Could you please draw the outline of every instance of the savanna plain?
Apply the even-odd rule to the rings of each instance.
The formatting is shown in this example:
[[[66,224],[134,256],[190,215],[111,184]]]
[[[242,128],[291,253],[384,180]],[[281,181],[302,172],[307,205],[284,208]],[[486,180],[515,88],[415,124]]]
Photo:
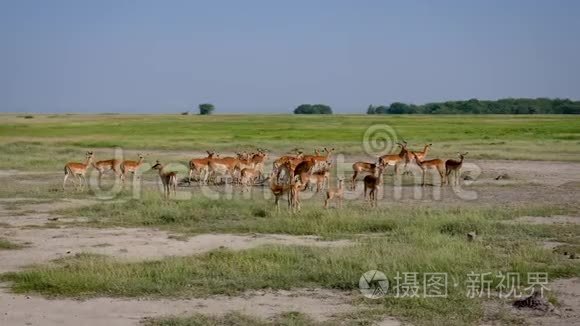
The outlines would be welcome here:
[[[579,325],[580,321],[580,117],[550,115],[428,116],[334,115],[330,116],[244,115],[185,116],[175,115],[2,115],[0,122],[0,325],[471,325]],[[304,190],[299,211],[288,210],[284,199],[278,211],[267,180],[253,184],[249,190],[234,184],[205,184],[187,180],[190,159],[207,157],[206,151],[214,151],[222,157],[260,149],[268,154],[264,167],[266,179],[276,158],[299,151],[309,154],[326,147],[332,151],[329,187],[334,188],[339,178],[346,180],[342,208],[332,201],[327,209],[323,207],[326,191]],[[398,175],[388,166],[383,177],[376,208],[363,198],[362,176],[358,178],[356,190],[351,189],[352,163],[359,161],[374,163],[381,148],[397,154],[398,148],[392,143],[405,140],[411,150],[421,151],[427,143],[432,145],[425,159],[458,159],[458,153],[467,153],[458,186],[441,185],[437,173],[428,173],[426,186],[421,188],[421,171],[413,161]],[[145,157],[136,178],[129,176],[123,186],[113,173],[106,173],[100,182],[94,167],[87,170],[88,186],[79,191],[70,183],[62,190],[65,163],[84,161],[86,152],[94,152],[95,161],[115,158],[137,160],[139,153]],[[553,308],[547,311],[513,308],[514,296],[501,297],[503,285],[497,274],[518,273],[512,288],[525,294],[530,274],[548,274],[545,295]],[[390,283],[387,294],[368,299],[360,292],[359,281],[365,271],[383,271]],[[158,160],[178,175],[177,194],[164,200],[158,172],[149,168]],[[447,276],[446,296],[424,296],[427,274],[440,272]],[[469,274],[490,274],[489,290],[473,295]],[[374,126],[389,126],[372,135],[366,132]],[[417,275],[403,283],[397,275]]]

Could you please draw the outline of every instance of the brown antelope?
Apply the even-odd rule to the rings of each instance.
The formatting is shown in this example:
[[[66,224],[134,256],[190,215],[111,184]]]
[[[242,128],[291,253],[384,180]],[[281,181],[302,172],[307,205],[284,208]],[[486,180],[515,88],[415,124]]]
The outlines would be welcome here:
[[[368,173],[373,175],[376,173],[378,166],[377,164],[364,162],[355,162],[352,166],[353,171],[352,184],[352,189],[356,191],[356,180],[357,176],[361,173]]]
[[[401,147],[401,151],[397,154],[389,154],[379,157],[379,164],[386,169],[390,165],[394,166],[394,172],[396,176],[398,172],[398,166],[403,162],[407,163],[409,159],[408,156],[407,142],[403,140],[403,143],[395,143]]]
[[[157,160],[155,165],[151,169],[157,169],[162,182],[164,190],[164,197],[169,200],[170,194],[170,190],[173,189],[174,196],[176,195],[177,179],[177,172],[166,172],[163,165]]]
[[[380,188],[382,181],[383,167],[381,166],[375,171],[378,173],[371,175],[366,175],[363,180],[364,186],[364,193],[363,197],[366,201],[367,191],[369,189],[369,200],[372,208],[377,206],[377,201],[378,189]]]
[[[142,164],[144,160],[144,158],[143,154],[138,154],[139,158],[139,160],[137,161],[125,160],[122,162],[120,167],[121,171],[121,179],[124,183],[125,181],[125,177],[127,173],[131,173],[135,176],[135,172],[139,169]]]
[[[258,149],[257,153],[253,154],[251,158],[252,161],[254,165],[254,167],[259,173],[258,178],[261,179],[262,177],[264,165],[268,155],[267,154],[263,149]]]
[[[462,153],[464,154],[458,153],[460,159],[459,161],[451,159],[448,159],[445,163],[446,176],[448,183],[449,181],[449,176],[453,171],[454,177],[454,183],[459,186],[459,179],[461,175],[461,170],[464,159],[464,158],[468,153],[469,152]]]
[[[284,170],[283,167],[286,163],[290,161],[292,166],[292,172],[293,170],[297,164],[301,162],[303,157],[303,153],[301,151],[297,151],[297,155],[285,155],[280,157],[273,162],[273,167],[272,171],[277,171],[276,177],[276,181],[279,181],[281,173]],[[291,171],[286,171],[287,173]]]
[[[276,178],[279,182],[281,173],[284,172],[286,177],[289,183],[294,177],[294,172],[299,164],[303,162],[303,158],[300,156],[295,158],[290,158],[286,159],[277,169],[273,170],[278,172]]]
[[[326,198],[324,204],[324,208],[328,208],[329,202],[334,199],[336,199],[338,203],[338,207],[342,209],[342,204],[344,197],[344,185],[343,187],[344,182],[343,178],[339,178],[338,180],[338,184],[336,189],[329,189],[326,193]]]
[[[326,154],[321,156],[319,151],[315,151],[315,154],[317,153],[317,155],[305,155],[303,157],[304,160],[313,160],[315,164],[313,168],[313,172],[315,172],[321,169],[325,168],[327,162],[330,162],[331,155],[332,153],[335,149],[334,148],[330,149],[325,148],[323,148],[323,149]]]
[[[73,179],[73,184],[75,185],[75,189],[80,190],[84,189],[83,180],[86,185],[86,180],[85,176],[86,172],[90,166],[94,156],[93,152],[87,152],[85,158],[86,156],[85,162],[83,163],[70,162],[65,165],[64,170],[63,190],[65,190],[66,180],[67,182],[68,177],[72,175],[76,179],[79,181],[79,187],[77,187],[75,182]]]
[[[292,180],[294,181],[290,184],[289,197],[289,205],[292,212],[299,211],[301,210],[300,196],[300,192],[304,190],[307,186],[305,184],[303,188],[303,184],[298,180]]]
[[[235,183],[238,183],[238,180],[241,184],[241,171],[248,168],[249,169],[254,169],[255,165],[254,161],[252,159],[253,154],[251,155],[248,154],[244,152],[245,153],[237,153],[237,162],[235,163],[233,176],[234,180],[231,180]]]
[[[210,160],[214,158],[219,158],[219,155],[216,154],[215,151],[206,151],[208,155],[206,158],[191,159],[189,163],[189,180],[191,180],[195,170],[199,173],[199,181],[202,182],[205,176],[208,172],[208,165]]]
[[[240,173],[240,182],[242,186],[242,191],[247,190],[249,190],[249,187],[254,184],[258,177],[259,173],[260,172],[255,169],[249,168],[244,168]]]
[[[422,186],[425,186],[425,177],[427,170],[436,169],[440,175],[441,181],[441,185],[445,184],[445,163],[440,159],[435,159],[423,161],[419,159],[416,153],[414,156],[416,164],[419,166],[422,171]]]
[[[215,183],[215,178],[218,173],[222,175],[230,175],[233,179],[234,175],[234,170],[239,161],[239,158],[229,157],[222,158],[214,158],[209,160],[208,165],[208,171],[210,172],[205,175],[204,183],[207,183],[208,176],[212,175]]]
[[[111,160],[106,160],[98,161],[92,164],[99,173],[99,180],[101,180],[103,174],[108,171],[111,170],[113,171],[116,177],[122,177],[121,174],[122,176],[121,168],[122,160],[114,159],[109,159]]]
[[[319,171],[313,173],[309,175],[309,179],[308,182],[310,186],[310,189],[313,190],[313,186],[316,185],[316,191],[317,193],[321,190],[325,188],[330,176],[330,172],[327,168],[323,170]]]
[[[282,196],[286,193],[289,193],[291,186],[289,185],[276,183],[276,172],[274,171],[273,170],[270,176],[270,189],[272,192],[275,198],[275,202],[276,210],[279,211],[279,201]],[[288,196],[288,203],[289,209],[291,206],[290,193]]]

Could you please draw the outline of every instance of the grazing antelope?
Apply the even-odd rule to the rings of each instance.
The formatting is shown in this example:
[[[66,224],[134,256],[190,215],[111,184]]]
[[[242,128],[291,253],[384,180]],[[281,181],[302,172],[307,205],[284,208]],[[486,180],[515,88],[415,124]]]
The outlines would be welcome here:
[[[361,173],[368,173],[373,175],[376,173],[378,166],[377,164],[364,162],[355,162],[352,166],[353,171],[352,184],[352,189],[356,191],[356,180],[357,176]]]
[[[407,142],[403,140],[403,143],[395,143],[401,147],[401,151],[397,154],[389,154],[379,157],[379,165],[385,168],[391,165],[394,166],[394,172],[396,176],[398,172],[398,166],[404,161],[406,164],[409,160],[408,155]]]
[[[93,152],[87,152],[85,158],[86,156],[85,162],[83,163],[70,162],[65,165],[64,170],[63,190],[65,190],[66,180],[67,182],[68,177],[72,175],[76,179],[79,181],[79,187],[77,187],[75,182],[73,179],[73,184],[75,185],[75,189],[80,190],[84,189],[83,180],[86,185],[86,180],[85,176],[86,172],[90,166],[94,156]]]
[[[366,201],[367,191],[369,189],[369,200],[372,208],[377,206],[377,196],[378,190],[381,185],[382,181],[383,167],[381,166],[375,171],[378,173],[371,175],[366,175],[363,180],[364,188],[364,193],[363,197]]]
[[[113,171],[116,177],[122,177],[121,174],[122,176],[121,168],[122,160],[114,159],[109,159],[111,160],[106,160],[98,161],[92,164],[99,173],[99,182],[101,179],[103,174],[108,171],[111,170]]]
[[[214,158],[219,158],[219,155],[216,154],[215,151],[206,151],[208,155],[206,158],[191,159],[189,163],[189,180],[191,180],[193,175],[194,171],[198,171],[199,175],[199,179],[200,183],[203,182],[205,176],[208,172],[208,165],[210,160]]]
[[[326,193],[326,198],[324,204],[324,208],[328,208],[329,202],[335,198],[338,202],[338,207],[342,209],[342,204],[344,197],[344,190],[343,183],[344,185],[344,180],[343,178],[339,178],[338,180],[338,184],[336,189],[329,189]]]
[[[445,163],[440,159],[435,159],[423,161],[419,159],[419,158],[416,154],[414,155],[415,161],[422,171],[422,186],[425,186],[425,177],[427,170],[436,169],[440,175],[441,181],[441,185],[445,184]]]
[[[449,159],[445,162],[446,176],[448,183],[449,181],[449,176],[453,171],[454,177],[454,183],[459,186],[459,179],[461,175],[461,170],[464,159],[464,158],[468,153],[469,152],[462,153],[464,154],[458,153],[460,159],[459,161],[451,159]]]
[[[177,179],[177,172],[166,172],[163,165],[157,160],[155,165],[151,169],[157,169],[162,182],[164,190],[164,197],[169,200],[170,194],[170,189],[174,189],[173,190],[174,197],[176,195]]]
[[[144,160],[144,158],[143,154],[138,154],[139,160],[137,161],[125,160],[122,162],[120,167],[121,171],[121,178],[122,182],[125,182],[125,177],[127,173],[131,173],[135,176],[135,172],[139,169],[142,164]]]

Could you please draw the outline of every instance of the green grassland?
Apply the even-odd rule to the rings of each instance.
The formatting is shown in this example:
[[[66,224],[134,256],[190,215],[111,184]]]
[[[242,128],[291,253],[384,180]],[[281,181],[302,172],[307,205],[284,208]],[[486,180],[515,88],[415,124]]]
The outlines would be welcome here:
[[[137,200],[126,189],[112,201],[57,211],[59,215],[88,218],[72,222],[51,222],[52,227],[132,227],[161,229],[181,237],[207,233],[314,235],[326,240],[345,239],[352,244],[332,248],[270,245],[240,251],[220,249],[198,255],[166,258],[153,261],[129,262],[91,254],[83,254],[0,276],[0,281],[8,281],[13,291],[60,297],[203,297],[211,295],[238,295],[251,290],[310,288],[336,289],[352,295],[355,310],[322,323],[298,313],[285,313],[266,320],[236,313],[216,316],[195,315],[183,318],[166,317],[144,321],[146,325],[368,325],[384,316],[391,316],[416,325],[452,325],[481,324],[484,317],[483,298],[467,299],[465,281],[467,273],[546,272],[551,280],[580,275],[580,262],[541,246],[545,240],[565,243],[567,252],[580,251],[580,225],[505,223],[521,216],[551,216],[561,214],[579,214],[578,202],[560,203],[539,198],[537,202],[514,201],[499,205],[484,201],[471,204],[382,201],[379,209],[372,209],[361,200],[348,200],[343,209],[322,209],[320,197],[304,201],[301,213],[290,213],[282,201],[280,213],[275,210],[267,188],[255,187],[251,200],[238,193],[231,198],[211,199],[203,196],[198,185],[189,188],[193,194],[188,200],[163,200],[152,184],[148,182]],[[415,149],[426,143],[433,143],[432,157],[451,157],[458,151],[469,151],[472,159],[514,159],[580,161],[580,119],[573,116],[348,116],[236,115],[218,116],[141,115],[42,115],[27,119],[13,115],[0,115],[0,169],[32,170],[32,172],[2,177],[13,186],[0,188],[0,197],[21,197],[50,200],[69,198],[96,200],[94,191],[77,192],[60,190],[62,167],[66,161],[81,161],[85,150],[96,150],[98,160],[110,158],[114,146],[150,154],[148,158],[181,163],[207,149],[227,152],[265,148],[277,154],[300,148],[310,151],[316,147],[335,147],[339,153],[365,157],[362,142],[364,131],[374,124],[388,124]],[[373,269],[384,271],[392,280],[395,272],[444,272],[459,285],[450,287],[447,298],[395,298],[391,296],[377,300],[365,300],[357,291],[360,274]],[[522,322],[509,314],[493,316],[493,322]],[[477,239],[471,242],[465,237],[467,232],[477,232]],[[0,239],[0,249],[15,246]],[[481,186],[480,191],[494,191],[494,187]],[[519,185],[505,185],[516,193]],[[518,285],[526,286],[524,276]],[[153,174],[146,178],[158,180]]]
[[[550,160],[580,161],[580,117],[559,115],[439,116],[416,115],[412,116],[350,115],[318,116],[276,115],[226,115],[204,116],[156,115],[37,115],[30,119],[14,115],[0,115],[0,153],[3,157],[0,168],[27,169],[36,170],[61,168],[65,161],[82,159],[84,149],[102,149],[98,154],[110,156],[114,147],[146,151],[170,150],[184,152],[167,156],[172,159],[187,160],[190,153],[214,149],[219,151],[250,150],[261,147],[281,154],[298,147],[310,152],[314,147],[335,147],[338,152],[348,154],[363,154],[362,142],[365,129],[377,124],[386,124],[394,128],[398,136],[407,140],[412,148],[419,148],[426,143],[433,143],[433,156],[455,156],[456,151],[469,151],[472,158]]]

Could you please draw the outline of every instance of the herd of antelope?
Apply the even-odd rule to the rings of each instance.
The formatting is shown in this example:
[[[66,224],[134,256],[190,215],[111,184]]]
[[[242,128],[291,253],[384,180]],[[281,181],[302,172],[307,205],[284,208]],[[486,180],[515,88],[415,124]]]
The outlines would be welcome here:
[[[268,177],[264,178],[264,166],[268,157],[267,150],[260,149],[252,153],[239,153],[234,157],[221,157],[213,151],[207,151],[207,157],[190,159],[189,164],[189,174],[186,179],[188,183],[196,179],[201,185],[216,184],[219,175],[224,183],[230,177],[233,184],[240,185],[243,193],[258,182],[269,181],[269,186],[274,196],[276,208],[279,209],[279,201],[286,193],[289,209],[293,211],[300,210],[300,193],[308,188],[317,192],[326,189],[323,207],[328,208],[331,201],[336,201],[340,209],[344,198],[344,178],[338,178],[336,187],[330,186],[329,180],[331,175],[333,149],[324,148],[320,152],[317,148],[312,156],[299,151],[292,155],[284,155],[274,160]],[[401,165],[406,172],[408,164],[415,163],[422,172],[422,186],[425,186],[425,176],[428,170],[438,171],[442,185],[449,183],[449,176],[453,177],[454,184],[459,185],[461,170],[466,153],[459,153],[459,160],[425,159],[432,144],[426,144],[421,152],[407,149],[407,142],[396,143],[400,149],[397,153],[380,156],[375,163],[359,161],[352,165],[353,172],[350,189],[355,190],[358,176],[363,174],[364,201],[368,195],[371,206],[376,206],[378,190],[382,183],[383,172],[390,166],[394,166],[394,174],[398,175]],[[69,176],[74,176],[73,182],[76,188],[82,190],[86,184],[86,171],[92,166],[98,171],[100,179],[105,172],[112,171],[124,184],[127,174],[134,174],[144,162],[144,156],[140,153],[138,161],[113,159],[94,162],[94,152],[87,152],[84,163],[71,162],[65,165],[64,172],[63,191]],[[178,181],[176,172],[166,170],[163,164],[157,161],[151,168],[158,171],[163,186],[165,198],[169,198],[172,190],[175,196]]]

